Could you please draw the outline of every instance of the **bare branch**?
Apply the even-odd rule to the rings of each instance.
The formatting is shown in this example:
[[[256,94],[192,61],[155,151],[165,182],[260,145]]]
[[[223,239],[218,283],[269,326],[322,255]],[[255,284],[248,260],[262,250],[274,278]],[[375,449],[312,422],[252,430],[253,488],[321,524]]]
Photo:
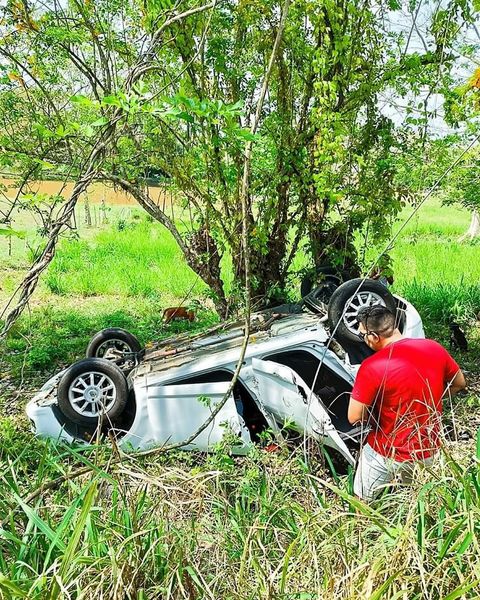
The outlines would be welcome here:
[[[151,198],[148,193],[145,193],[139,186],[113,174],[103,173],[101,178],[112,182],[120,186],[123,190],[127,192],[141,205],[144,210],[168,229],[184,254],[188,254],[188,249],[182,237],[176,227],[174,223]]]

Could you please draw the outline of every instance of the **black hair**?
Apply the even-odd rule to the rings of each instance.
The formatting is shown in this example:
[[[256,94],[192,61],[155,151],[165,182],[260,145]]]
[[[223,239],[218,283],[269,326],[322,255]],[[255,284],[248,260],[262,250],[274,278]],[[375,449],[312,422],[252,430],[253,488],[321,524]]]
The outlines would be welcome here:
[[[374,306],[364,307],[359,310],[356,316],[357,321],[363,325],[368,332],[374,332],[383,337],[388,337],[392,335],[396,327],[396,322],[395,315],[387,308],[384,306],[376,305]]]

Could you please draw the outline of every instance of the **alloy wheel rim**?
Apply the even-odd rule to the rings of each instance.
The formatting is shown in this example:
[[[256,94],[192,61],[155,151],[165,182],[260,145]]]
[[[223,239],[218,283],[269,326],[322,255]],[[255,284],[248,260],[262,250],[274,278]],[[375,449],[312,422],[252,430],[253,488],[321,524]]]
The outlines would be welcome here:
[[[113,381],[108,375],[99,372],[91,371],[77,376],[69,387],[68,395],[70,404],[74,411],[83,416],[97,417],[103,414],[107,414],[115,403],[117,396],[117,392],[116,387]]]
[[[356,319],[359,311],[363,308],[374,306],[386,306],[383,298],[374,292],[364,291],[360,291],[351,298],[348,303],[348,307],[344,314],[343,319],[345,325],[349,331],[357,335],[359,331],[359,325]]]

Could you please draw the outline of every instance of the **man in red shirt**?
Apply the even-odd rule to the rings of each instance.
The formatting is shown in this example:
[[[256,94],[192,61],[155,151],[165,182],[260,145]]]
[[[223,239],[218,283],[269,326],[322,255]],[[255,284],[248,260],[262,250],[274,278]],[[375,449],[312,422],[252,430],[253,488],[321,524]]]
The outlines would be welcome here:
[[[371,500],[398,475],[404,483],[410,482],[415,464],[419,462],[425,464],[430,463],[440,444],[442,397],[448,392],[454,394],[465,387],[465,379],[456,362],[442,346],[433,340],[405,338],[396,326],[395,316],[384,306],[374,306],[360,310],[357,318],[359,325],[359,334],[375,354],[367,358],[360,366],[351,395],[348,412],[348,419],[351,424],[367,421],[373,427],[361,451],[354,482],[354,491],[357,496],[367,501]]]

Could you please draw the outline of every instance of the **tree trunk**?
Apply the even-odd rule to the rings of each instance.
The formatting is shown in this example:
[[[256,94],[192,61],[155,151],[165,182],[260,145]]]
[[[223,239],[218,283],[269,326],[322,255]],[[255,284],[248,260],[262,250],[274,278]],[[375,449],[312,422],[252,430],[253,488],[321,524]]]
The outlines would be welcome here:
[[[198,230],[185,237],[180,234],[173,220],[169,218],[161,208],[153,201],[148,192],[148,188],[143,187],[136,182],[132,182],[112,174],[105,174],[103,178],[113,182],[132,195],[141,207],[157,221],[164,225],[173,236],[184,256],[187,263],[212,290],[215,294],[215,307],[219,315],[223,318],[227,316],[228,306],[223,287],[220,264],[222,255],[218,247],[208,231],[205,223]]]
[[[84,222],[86,227],[92,227],[92,221],[90,207],[90,202],[87,194],[85,194],[84,207]]]
[[[215,295],[214,301],[217,312],[223,318],[227,318],[228,314],[228,305],[223,287],[223,282],[221,278],[221,255],[218,247],[205,226],[203,226],[191,235],[187,246],[187,250],[184,255],[189,265],[203,280],[211,288]]]
[[[460,237],[459,241],[472,240],[480,235],[480,216],[478,210],[473,210],[471,217],[471,221],[468,229],[465,234]]]

